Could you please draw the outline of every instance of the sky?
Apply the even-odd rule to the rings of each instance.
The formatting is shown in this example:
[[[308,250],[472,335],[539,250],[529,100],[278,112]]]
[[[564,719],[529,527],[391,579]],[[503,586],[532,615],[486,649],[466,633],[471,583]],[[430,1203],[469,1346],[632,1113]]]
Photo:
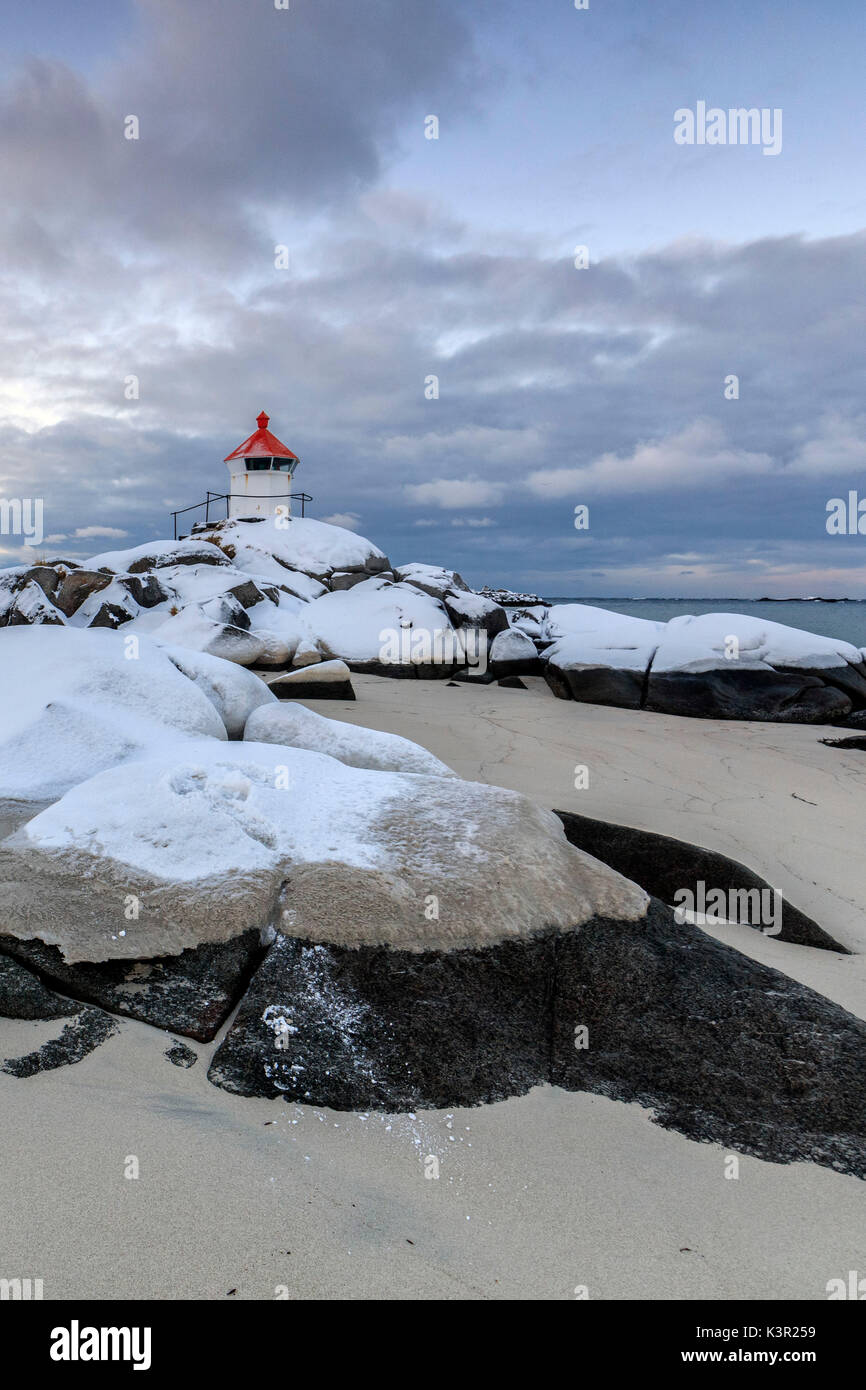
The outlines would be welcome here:
[[[38,554],[75,558],[172,534],[171,512],[228,487],[224,457],[251,432],[260,409],[301,460],[295,483],[314,498],[307,513],[368,535],[397,563],[428,561],[459,570],[467,580],[555,595],[726,597],[866,595],[866,533],[827,534],[828,502],[866,495],[866,184],[863,180],[865,9],[860,0],[726,0],[725,5],[676,0],[472,0],[80,0],[0,1],[0,499],[43,499],[45,540]],[[698,108],[758,108],[772,123],[762,144],[678,143],[674,133]],[[0,565],[32,561],[25,537],[0,533]]]

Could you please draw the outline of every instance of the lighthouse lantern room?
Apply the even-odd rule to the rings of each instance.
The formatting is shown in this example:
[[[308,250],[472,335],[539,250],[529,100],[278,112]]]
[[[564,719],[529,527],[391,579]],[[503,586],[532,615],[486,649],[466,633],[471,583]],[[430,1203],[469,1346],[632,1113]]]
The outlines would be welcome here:
[[[300,459],[268,430],[269,417],[263,410],[257,417],[257,430],[224,459],[230,474],[230,493],[227,499],[229,518],[270,518],[291,515],[291,480]]]

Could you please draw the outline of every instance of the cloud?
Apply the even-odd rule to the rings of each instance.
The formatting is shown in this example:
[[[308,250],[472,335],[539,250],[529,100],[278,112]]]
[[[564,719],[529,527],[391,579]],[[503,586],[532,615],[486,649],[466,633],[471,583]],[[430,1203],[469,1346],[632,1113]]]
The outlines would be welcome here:
[[[408,485],[403,489],[407,497],[414,505],[436,506],[445,509],[453,509],[471,506],[495,504],[501,501],[502,490],[499,485],[471,479],[439,479],[415,485]]]
[[[714,487],[743,475],[756,476],[773,472],[773,459],[767,454],[730,446],[719,423],[707,419],[696,421],[677,433],[652,443],[639,443],[626,457],[607,452],[586,466],[533,471],[527,481],[530,490],[544,498],[595,496],[599,494],[641,493],[671,489],[704,489]]]
[[[347,512],[343,513],[335,513],[321,518],[322,522],[353,531],[358,530],[360,522],[360,517],[354,513]]]
[[[128,536],[128,531],[118,528],[95,525],[91,525],[75,529],[74,539],[113,538],[119,539]]]

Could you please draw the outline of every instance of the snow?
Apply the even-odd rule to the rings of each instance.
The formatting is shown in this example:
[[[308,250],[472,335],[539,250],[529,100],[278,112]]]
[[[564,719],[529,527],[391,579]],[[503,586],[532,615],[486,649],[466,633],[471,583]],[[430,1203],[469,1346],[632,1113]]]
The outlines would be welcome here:
[[[31,580],[20,589],[9,606],[10,610],[18,614],[24,619],[26,624],[38,624],[65,625],[67,620],[64,615],[46,596],[40,585]]]
[[[668,621],[653,663],[653,672],[696,671],[747,665],[753,668],[792,667],[806,670],[837,669],[862,662],[860,650],[840,639],[821,636],[767,620],[735,613],[712,613],[699,616],[683,615]],[[727,656],[725,651],[736,652],[737,656]]]
[[[166,540],[157,540],[125,550],[109,551],[90,557],[84,564],[86,568],[93,570],[106,569],[116,573],[128,573],[132,565],[141,560],[152,557],[159,568],[177,563],[177,557],[204,553],[211,557],[214,564],[229,564],[228,560],[216,546],[202,540],[187,539],[182,541]]]
[[[180,647],[164,646],[163,650],[178,670],[196,685],[214,706],[222,720],[229,738],[241,738],[247,721],[255,710],[277,703],[276,698],[262,680],[252,672],[235,664],[202,652],[196,652]]]
[[[3,797],[39,800],[60,796],[71,786],[101,770],[196,735],[225,740],[226,730],[211,701],[171,663],[167,655],[145,637],[137,638],[138,656],[127,659],[128,639],[123,633],[102,629],[79,630],[45,625],[0,629],[0,666],[14,677],[0,682],[0,760]]]
[[[215,655],[243,666],[251,665],[261,658],[265,646],[257,635],[220,622],[208,616],[196,605],[190,605],[151,629],[151,636],[161,642]]]
[[[427,750],[412,741],[397,735],[368,729],[325,717],[295,702],[283,702],[257,708],[250,716],[244,732],[245,741],[283,744],[325,753],[348,765],[359,768],[447,777],[455,776],[454,772]]]
[[[519,661],[531,660],[537,658],[537,649],[532,639],[515,626],[507,630],[497,634],[491,645],[489,656],[492,662]]]
[[[398,642],[403,629],[429,634],[452,630],[448,615],[438,601],[410,585],[371,578],[346,591],[328,593],[309,606],[304,615],[310,634],[326,654],[357,662],[383,660],[382,651],[389,634],[393,634],[392,643]]]
[[[181,749],[103,771],[73,789],[27,824],[24,831],[31,845],[54,850],[78,849],[167,880],[182,881],[275,868],[288,856],[294,864],[332,859],[357,868],[373,868],[382,865],[386,851],[372,840],[366,826],[378,808],[402,789],[397,779],[383,773],[364,773],[317,752],[250,742],[227,747],[197,739]]]
[[[307,662],[291,670],[264,674],[264,680],[270,685],[322,683],[343,683],[351,681],[351,673],[347,665],[339,659],[324,661],[319,660]]]
[[[337,570],[365,569],[373,558],[386,562],[384,553],[370,541],[354,532],[314,519],[293,517],[287,524],[279,525],[280,518],[249,522],[235,520],[221,523],[218,530],[213,532],[220,545],[233,549],[236,566],[243,570],[264,574],[278,580],[281,565],[314,576],[328,575]],[[284,578],[295,580],[283,570]],[[312,585],[309,596],[315,596]]]
[[[540,654],[561,669],[583,666],[603,666],[626,670],[646,670],[665,631],[665,624],[620,614],[590,605],[569,604],[552,606],[543,627],[543,638],[554,643]]]

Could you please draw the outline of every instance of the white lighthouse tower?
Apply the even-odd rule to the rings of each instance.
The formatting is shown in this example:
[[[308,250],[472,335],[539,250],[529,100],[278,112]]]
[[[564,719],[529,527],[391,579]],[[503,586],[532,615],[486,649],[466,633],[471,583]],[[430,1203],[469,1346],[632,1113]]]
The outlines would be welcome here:
[[[229,519],[256,518],[272,518],[291,514],[291,480],[300,459],[268,430],[269,416],[263,411],[257,417],[257,430],[224,459],[230,474],[230,495],[228,499],[228,515]]]

